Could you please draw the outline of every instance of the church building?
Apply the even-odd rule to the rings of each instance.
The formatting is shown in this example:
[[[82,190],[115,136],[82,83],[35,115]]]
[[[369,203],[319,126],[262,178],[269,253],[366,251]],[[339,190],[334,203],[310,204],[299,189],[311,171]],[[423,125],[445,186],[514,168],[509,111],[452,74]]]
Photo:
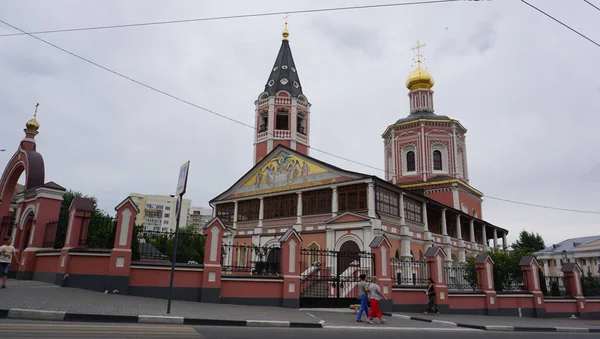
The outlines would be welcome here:
[[[264,88],[255,103],[254,167],[223,193],[210,201],[215,216],[228,227],[225,245],[245,245],[259,247],[278,247],[279,237],[292,227],[302,236],[302,248],[350,252],[370,252],[369,244],[377,235],[386,234],[392,245],[392,257],[420,261],[429,247],[435,245],[443,247],[450,262],[464,262],[467,257],[490,249],[490,244],[497,248],[500,238],[505,247],[507,231],[482,219],[482,193],[469,184],[465,128],[458,120],[434,113],[433,78],[422,66],[420,51],[421,45],[417,44],[417,66],[407,79],[409,114],[387,127],[383,133],[386,175],[384,179],[373,175],[349,171],[310,157],[311,105],[304,92],[292,54],[286,25],[281,46]],[[227,258],[229,262],[240,259]]]

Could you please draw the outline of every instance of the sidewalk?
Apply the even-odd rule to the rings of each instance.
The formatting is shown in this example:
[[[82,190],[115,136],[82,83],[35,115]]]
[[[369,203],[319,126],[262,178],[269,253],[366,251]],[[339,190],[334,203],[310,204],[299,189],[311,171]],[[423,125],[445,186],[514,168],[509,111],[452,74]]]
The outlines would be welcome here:
[[[525,331],[530,332],[534,331],[545,332],[593,332],[600,333],[600,320],[571,319],[557,318],[527,318],[496,316],[470,315],[450,314],[431,315],[404,313],[394,313],[393,317],[433,323],[452,324],[459,327],[470,328],[491,331]]]
[[[18,319],[117,322],[131,322],[226,326],[298,327],[321,328],[323,324],[317,319],[297,310],[272,307],[262,307],[178,301],[172,301],[171,315],[166,315],[167,300],[101,293],[73,288],[63,288],[53,285],[36,281],[9,280],[6,289],[0,290],[0,318],[8,317]]]

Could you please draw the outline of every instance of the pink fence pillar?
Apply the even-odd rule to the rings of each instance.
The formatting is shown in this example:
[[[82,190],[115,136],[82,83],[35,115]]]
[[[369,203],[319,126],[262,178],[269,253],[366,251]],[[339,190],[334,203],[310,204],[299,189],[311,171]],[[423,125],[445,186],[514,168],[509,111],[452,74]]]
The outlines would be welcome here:
[[[425,257],[428,263],[428,267],[430,274],[430,276],[434,281],[436,285],[436,298],[438,306],[443,311],[449,307],[448,292],[448,288],[446,284],[445,267],[445,263],[447,256],[441,247],[437,246],[433,246],[426,250]]]
[[[526,291],[532,294],[534,299],[534,308],[535,312],[534,316],[538,317],[542,317],[546,312],[543,293],[541,291],[541,284],[546,282],[541,282],[539,275],[540,269],[539,264],[536,259],[532,256],[523,256],[520,261],[519,264],[521,268],[523,276],[523,282],[525,286]]]
[[[122,294],[127,293],[129,286],[129,278],[131,266],[133,233],[136,217],[139,212],[139,208],[132,199],[128,197],[115,208],[117,215],[117,222],[116,224],[114,245],[111,251],[108,274],[106,281],[106,289],[110,292],[118,291]]]
[[[393,310],[392,289],[392,281],[391,277],[392,273],[391,260],[390,262],[391,254],[391,250],[392,246],[388,239],[385,235],[379,235],[374,238],[370,244],[371,251],[374,255],[374,273],[379,279],[378,283],[381,289],[382,293],[387,299],[385,300],[381,300],[380,305],[382,311],[386,312],[390,312]]]
[[[578,313],[577,315],[581,318],[587,318],[586,301],[583,295],[583,289],[581,281],[582,273],[580,268],[578,264],[574,263],[564,263],[561,269],[565,277],[567,290],[570,296],[576,300],[576,308]]]
[[[280,238],[281,248],[281,271],[284,279],[283,286],[282,306],[288,308],[299,308],[300,288],[300,244],[302,243],[302,239],[296,230],[291,228]]]
[[[494,284],[494,270],[493,272],[494,262],[488,254],[479,254],[476,258],[474,263],[477,274],[477,281],[479,289],[485,294],[485,304],[487,311],[487,315],[495,315],[498,311],[497,296]]]
[[[223,222],[218,218],[215,218],[204,227],[204,232],[206,236],[205,240],[204,271],[202,281],[201,300],[202,302],[219,303],[221,294],[221,275],[222,269],[221,265],[222,257],[222,243],[224,234],[227,230],[227,228]]]

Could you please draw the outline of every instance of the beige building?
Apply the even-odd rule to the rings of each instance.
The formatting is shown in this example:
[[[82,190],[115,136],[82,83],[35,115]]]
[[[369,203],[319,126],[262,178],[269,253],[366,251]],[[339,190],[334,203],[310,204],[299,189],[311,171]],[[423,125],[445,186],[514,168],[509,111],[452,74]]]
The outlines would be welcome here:
[[[201,230],[206,223],[208,223],[213,217],[213,212],[212,208],[198,207],[191,207],[188,216],[188,225],[195,228],[197,230]]]
[[[176,226],[176,198],[168,195],[148,195],[133,193],[129,196],[138,206],[140,210],[136,218],[136,225],[143,226],[146,231],[174,231]],[[184,199],[179,220],[180,222],[179,226],[184,227],[188,226],[188,217],[191,207],[191,200]]]
[[[546,275],[562,275],[561,268],[564,263],[577,263],[586,276],[590,273],[594,276],[599,276],[600,270],[600,235],[594,236],[567,239],[557,244],[555,244],[535,253],[534,254],[543,268]]]

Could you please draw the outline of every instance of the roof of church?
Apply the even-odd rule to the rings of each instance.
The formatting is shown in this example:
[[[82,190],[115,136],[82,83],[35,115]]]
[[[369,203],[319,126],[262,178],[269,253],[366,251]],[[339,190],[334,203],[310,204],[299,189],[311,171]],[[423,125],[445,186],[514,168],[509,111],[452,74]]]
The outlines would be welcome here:
[[[420,112],[415,112],[404,118],[397,120],[396,124],[399,124],[411,121],[422,119],[444,120],[453,120],[447,116],[442,115],[438,115],[432,112],[426,111],[418,111]]]
[[[289,40],[285,39],[282,42],[280,49],[273,67],[266,83],[264,92],[268,93],[270,95],[274,95],[280,91],[285,91],[289,92],[291,96],[297,98],[301,95],[303,95],[302,88],[289,44]]]

